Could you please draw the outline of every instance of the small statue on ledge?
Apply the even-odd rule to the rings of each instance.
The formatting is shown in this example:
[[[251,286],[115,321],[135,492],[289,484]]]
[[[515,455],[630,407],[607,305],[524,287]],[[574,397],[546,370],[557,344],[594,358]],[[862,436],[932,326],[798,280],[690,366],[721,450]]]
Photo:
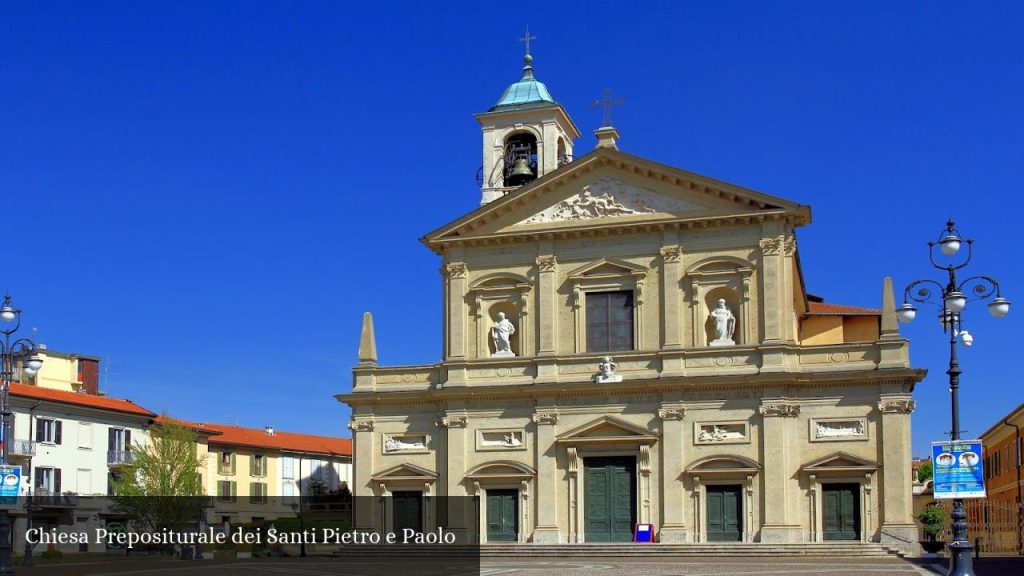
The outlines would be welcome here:
[[[615,382],[622,382],[622,376],[614,374],[617,365],[611,358],[606,356],[598,365],[599,373],[593,377],[594,382],[598,383]]]

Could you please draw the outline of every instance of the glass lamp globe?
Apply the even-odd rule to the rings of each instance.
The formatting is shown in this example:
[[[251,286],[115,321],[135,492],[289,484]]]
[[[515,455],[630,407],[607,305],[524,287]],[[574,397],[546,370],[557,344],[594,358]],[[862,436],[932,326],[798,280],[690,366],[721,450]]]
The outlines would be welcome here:
[[[960,332],[960,337],[962,344],[966,347],[971,347],[973,343],[973,336],[969,332],[965,330]]]
[[[903,323],[910,323],[915,319],[917,310],[914,306],[908,303],[905,303],[896,309],[898,320]]]
[[[947,256],[953,256],[958,252],[961,246],[961,239],[953,234],[949,234],[940,240],[940,250]]]
[[[992,316],[999,318],[1006,316],[1008,314],[1010,307],[1010,302],[1004,298],[1000,296],[991,301],[988,306],[990,312]]]
[[[23,367],[23,372],[25,376],[30,377],[34,377],[37,372],[37,370],[33,369],[27,365]]]
[[[16,315],[13,308],[9,306],[5,306],[0,309],[0,320],[3,320],[5,322],[9,322],[13,321]]]
[[[42,367],[43,361],[41,357],[37,354],[32,354],[26,362],[26,367],[27,367],[35,371],[37,371]]]
[[[962,311],[966,306],[967,300],[964,294],[958,291],[954,291],[946,295],[944,299],[947,309],[954,313]]]

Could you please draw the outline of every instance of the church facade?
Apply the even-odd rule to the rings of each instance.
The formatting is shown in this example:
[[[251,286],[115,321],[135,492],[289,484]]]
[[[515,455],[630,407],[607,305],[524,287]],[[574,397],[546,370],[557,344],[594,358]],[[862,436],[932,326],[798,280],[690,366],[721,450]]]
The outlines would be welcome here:
[[[910,393],[925,372],[910,367],[907,342],[898,335],[891,284],[880,279],[879,310],[828,304],[805,288],[795,231],[811,222],[809,207],[619,151],[617,130],[603,125],[594,151],[573,158],[577,127],[534,74],[528,55],[522,79],[510,85],[494,108],[477,116],[483,130],[482,206],[422,238],[442,261],[444,358],[430,366],[377,366],[372,320],[367,313],[352,392],[338,396],[353,411],[354,493],[375,504],[357,506],[354,528],[383,531],[442,524],[470,541],[560,543],[632,541],[638,526],[650,529],[659,542],[816,542],[834,540],[877,542],[912,551],[918,537],[911,515]],[[437,509],[445,496],[464,497],[475,505],[458,511]]]

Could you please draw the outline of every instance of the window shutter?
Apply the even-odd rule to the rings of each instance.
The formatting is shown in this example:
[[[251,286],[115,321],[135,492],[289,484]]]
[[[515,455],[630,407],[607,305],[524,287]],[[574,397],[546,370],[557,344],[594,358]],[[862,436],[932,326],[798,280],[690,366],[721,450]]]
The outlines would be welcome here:
[[[237,497],[237,482],[235,481],[231,481],[231,487],[230,485],[231,491],[231,501],[235,501]],[[234,456],[231,457],[234,458]]]
[[[34,486],[37,491],[43,488],[43,475],[38,467],[36,468],[35,481]]]
[[[45,441],[45,433],[43,424],[44,420],[37,420],[36,424],[36,428],[35,441],[37,442],[41,442]]]
[[[256,463],[257,457],[255,454],[251,454],[249,459],[250,463],[250,471],[249,469],[250,476],[257,476],[256,467]]]
[[[234,475],[236,471],[236,454],[231,452],[230,457],[230,468],[229,472]]]
[[[131,431],[126,429],[124,432],[124,451],[130,450],[131,444]]]
[[[54,468],[54,484],[53,493],[57,494],[61,493],[61,468]]]
[[[62,421],[56,419],[55,423],[54,442],[59,445],[61,444],[62,440]]]
[[[116,432],[114,428],[108,428],[108,451],[112,451],[116,450]]]

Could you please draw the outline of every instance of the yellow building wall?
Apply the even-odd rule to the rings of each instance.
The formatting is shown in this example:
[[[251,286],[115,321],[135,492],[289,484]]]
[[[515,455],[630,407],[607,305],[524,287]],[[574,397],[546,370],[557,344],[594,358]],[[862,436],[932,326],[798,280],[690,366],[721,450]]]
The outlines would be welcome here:
[[[227,515],[232,523],[245,523],[252,522],[254,518],[272,519],[292,512],[281,497],[281,490],[279,484],[280,472],[279,453],[242,447],[216,445],[210,448],[206,460],[207,495],[213,497],[215,520],[219,521]],[[218,498],[218,483],[222,481],[234,482],[233,486],[236,491],[232,502]],[[251,484],[256,482],[265,484],[265,502],[251,502]],[[259,454],[265,457],[265,468],[262,475],[254,475],[250,472],[253,457]],[[235,461],[234,470],[221,471],[220,464],[222,454],[226,451],[233,453]]]
[[[843,342],[843,326],[842,317],[838,316],[810,316],[805,318],[801,324],[801,343],[805,345],[830,344]]]
[[[46,388],[68,391],[76,391],[72,384],[78,382],[78,367],[76,358],[51,355],[43,353],[43,364],[34,379],[35,385]]]

